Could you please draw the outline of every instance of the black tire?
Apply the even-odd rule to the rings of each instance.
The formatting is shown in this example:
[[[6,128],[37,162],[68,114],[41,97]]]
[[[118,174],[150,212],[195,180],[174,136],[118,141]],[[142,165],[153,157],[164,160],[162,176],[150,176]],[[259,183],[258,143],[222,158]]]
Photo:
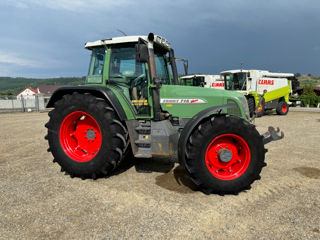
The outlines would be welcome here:
[[[289,110],[289,104],[288,106],[287,102],[283,101],[279,101],[277,107],[276,106],[276,111],[278,115],[287,115],[287,114]]]
[[[251,117],[253,117],[255,109],[255,102],[254,98],[250,97],[249,99],[248,97],[248,105],[250,116]]]
[[[256,106],[257,110],[256,108],[256,117],[262,117],[265,113],[265,103],[264,99],[260,102],[260,106]]]
[[[190,175],[194,183],[199,186],[202,191],[207,194],[211,193],[226,194],[236,194],[243,190],[250,189],[250,186],[255,180],[260,179],[260,173],[262,169],[266,165],[264,161],[265,157],[266,149],[264,149],[263,139],[255,128],[255,126],[236,116],[222,115],[207,118],[196,127],[188,140],[185,154],[186,158],[185,166],[186,170]],[[206,161],[207,150],[211,143],[221,136],[227,135],[235,135],[243,139],[247,144],[250,154],[248,159],[250,159],[246,168],[243,167],[244,171],[240,176],[235,175],[234,179],[226,180],[216,176],[210,171],[209,166]]]
[[[58,101],[54,105],[55,109],[49,112],[50,119],[46,126],[48,129],[48,134],[46,138],[49,142],[49,151],[51,151],[54,157],[54,162],[57,162],[61,167],[61,171],[64,171],[72,177],[81,177],[82,179],[91,178],[95,179],[99,177],[109,175],[111,171],[117,167],[123,159],[129,144],[128,134],[125,125],[121,123],[117,115],[109,104],[105,100],[97,98],[90,94],[84,94],[75,93],[71,94],[65,95]],[[72,159],[63,146],[61,142],[60,129],[63,129],[62,125],[63,121],[71,115],[81,111],[88,115],[98,124],[101,138],[100,139],[101,144],[99,150],[95,152],[92,159],[84,162]],[[79,124],[74,126],[77,130]],[[80,122],[81,118],[76,121]]]

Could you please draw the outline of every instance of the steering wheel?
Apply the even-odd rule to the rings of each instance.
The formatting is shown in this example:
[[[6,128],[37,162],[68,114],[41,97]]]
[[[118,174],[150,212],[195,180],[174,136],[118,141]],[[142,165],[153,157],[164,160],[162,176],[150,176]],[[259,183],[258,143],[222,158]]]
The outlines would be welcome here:
[[[142,82],[145,77],[145,74],[144,73],[140,75],[136,78],[131,81],[131,88],[141,85]]]

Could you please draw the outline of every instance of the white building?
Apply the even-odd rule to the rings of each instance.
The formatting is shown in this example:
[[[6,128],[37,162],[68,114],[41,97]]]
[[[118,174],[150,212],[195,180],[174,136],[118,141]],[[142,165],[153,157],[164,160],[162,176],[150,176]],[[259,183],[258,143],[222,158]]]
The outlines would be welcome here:
[[[30,87],[27,87],[21,91],[17,94],[17,99],[34,99],[35,95],[38,94],[38,90],[34,89]]]

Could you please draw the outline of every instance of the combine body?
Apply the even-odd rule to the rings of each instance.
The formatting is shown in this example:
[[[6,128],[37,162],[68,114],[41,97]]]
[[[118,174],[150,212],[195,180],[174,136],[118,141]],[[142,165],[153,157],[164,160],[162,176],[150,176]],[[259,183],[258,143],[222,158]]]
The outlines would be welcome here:
[[[208,75],[197,74],[193,75],[182,76],[180,81],[182,85],[193,86],[198,86],[207,88],[211,88],[224,89],[225,84],[223,78],[222,79],[220,75]]]
[[[182,165],[194,183],[206,193],[237,193],[245,189],[249,189],[252,182],[258,179],[263,166],[266,151],[263,144],[283,137],[276,134],[272,127],[262,137],[249,120],[249,112],[246,98],[241,94],[236,92],[179,85],[174,50],[165,38],[151,34],[147,36],[130,36],[99,40],[87,43],[85,47],[92,52],[90,64],[85,86],[59,88],[52,96],[47,106],[55,108],[49,113],[50,119],[46,125],[48,132],[49,149],[62,170],[72,177],[95,178],[109,175],[115,169],[132,153],[134,157],[141,158],[157,157],[166,161],[177,162]]]
[[[221,76],[223,77],[225,84],[225,89],[239,92],[246,96],[248,102],[251,116],[255,112],[253,111],[258,111],[258,116],[263,114],[265,110],[276,109],[278,114],[283,115],[287,114],[289,109],[289,97],[292,92],[292,88],[296,86],[297,81],[292,73],[275,73],[263,70],[245,70],[239,69],[237,70],[233,70],[221,72]],[[263,101],[258,105],[261,96],[263,96]]]

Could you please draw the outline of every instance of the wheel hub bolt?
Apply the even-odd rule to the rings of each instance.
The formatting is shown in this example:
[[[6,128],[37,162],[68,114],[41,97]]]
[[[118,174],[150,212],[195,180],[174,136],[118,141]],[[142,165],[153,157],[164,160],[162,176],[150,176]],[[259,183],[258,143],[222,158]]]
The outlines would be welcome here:
[[[231,151],[227,149],[220,149],[218,153],[219,159],[223,162],[227,163],[230,162],[233,156],[232,151]]]
[[[89,140],[93,141],[96,137],[95,133],[96,133],[93,129],[89,129],[85,132],[86,134],[87,139],[88,137],[88,142]]]

